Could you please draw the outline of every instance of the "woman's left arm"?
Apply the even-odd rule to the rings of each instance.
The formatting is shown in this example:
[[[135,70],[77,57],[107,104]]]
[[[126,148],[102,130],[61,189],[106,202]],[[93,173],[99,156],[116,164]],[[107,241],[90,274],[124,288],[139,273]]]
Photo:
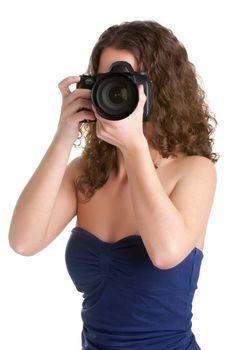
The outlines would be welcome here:
[[[202,234],[205,232],[213,200],[216,184],[216,172],[214,164],[207,157],[195,156],[185,157],[185,170],[176,185],[170,196],[167,195],[160,182],[152,161],[147,140],[143,133],[143,109],[146,98],[142,85],[139,88],[139,102],[134,112],[128,117],[122,120],[114,121],[105,120],[97,114],[96,110],[94,109],[97,119],[96,132],[98,137],[119,148],[124,156],[126,170],[131,193],[134,210],[137,221],[138,229],[150,258],[154,265],[161,268],[169,268],[175,266],[185,258],[196,245]]]
[[[197,242],[206,229],[207,224],[214,197],[216,182],[216,172],[214,164],[207,158],[199,156],[193,156],[187,157],[182,161],[186,162],[184,169],[183,176],[180,178],[170,196],[167,195],[160,182],[152,161],[147,141],[141,144],[135,144],[123,151],[122,149],[130,188],[134,210],[137,221],[138,228],[148,253],[154,265],[165,269],[175,266],[185,258],[196,245]]]

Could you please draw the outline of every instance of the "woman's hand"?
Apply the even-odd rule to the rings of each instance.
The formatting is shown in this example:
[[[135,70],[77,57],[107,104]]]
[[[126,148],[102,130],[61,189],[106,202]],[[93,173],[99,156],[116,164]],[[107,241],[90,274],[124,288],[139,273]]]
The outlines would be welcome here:
[[[79,131],[79,124],[83,119],[91,120],[95,120],[96,118],[93,112],[91,100],[90,101],[91,90],[85,89],[76,89],[72,92],[70,91],[69,86],[80,81],[80,77],[71,76],[66,78],[58,84],[60,90],[62,95],[62,104],[60,118],[56,134],[56,137],[63,142],[71,145],[75,142],[78,137]],[[88,110],[90,111],[83,110],[83,108]]]
[[[143,85],[138,86],[139,97],[139,101],[137,106],[133,113],[127,117],[121,120],[117,120],[113,121],[103,118],[99,115],[94,107],[93,108],[95,114],[97,119],[96,126],[96,131],[97,137],[117,147],[122,151],[126,150],[132,146],[136,143],[144,142],[145,137],[143,131],[143,115],[144,105],[146,101],[146,96],[144,93]]]

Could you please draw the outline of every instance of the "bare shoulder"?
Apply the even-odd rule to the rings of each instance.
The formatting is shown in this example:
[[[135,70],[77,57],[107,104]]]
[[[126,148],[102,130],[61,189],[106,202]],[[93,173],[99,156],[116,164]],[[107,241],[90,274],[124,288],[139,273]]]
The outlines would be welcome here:
[[[75,158],[71,161],[70,162],[67,167],[67,168],[70,173],[72,179],[75,180],[75,178],[79,175],[81,166],[81,156],[79,156]]]
[[[171,194],[170,198],[175,201],[180,203],[183,202],[181,205],[186,205],[186,202],[189,201],[189,207],[195,206],[203,211],[203,206],[206,209],[211,207],[213,200],[216,188],[217,180],[217,176],[215,164],[211,160],[207,158],[202,156],[195,155],[193,156],[184,156],[178,159],[177,162],[178,180]]]
[[[74,170],[76,168],[77,170],[80,166],[81,161],[82,157],[80,156],[79,156],[75,158],[69,163],[70,167],[71,165]]]
[[[180,180],[193,178],[193,179],[198,180],[194,177],[200,177],[199,181],[200,180],[210,182],[216,185],[217,179],[217,174],[215,164],[209,159],[203,156],[195,155],[191,156],[185,156],[179,159],[178,166],[180,173]]]

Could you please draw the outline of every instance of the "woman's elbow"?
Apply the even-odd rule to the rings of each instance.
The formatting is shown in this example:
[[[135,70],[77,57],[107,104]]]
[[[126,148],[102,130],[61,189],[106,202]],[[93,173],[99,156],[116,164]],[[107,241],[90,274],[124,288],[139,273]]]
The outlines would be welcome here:
[[[173,268],[179,264],[183,259],[180,255],[175,252],[171,251],[170,253],[170,251],[163,254],[154,254],[156,255],[152,258],[152,262],[154,266],[160,269],[165,270]]]
[[[22,242],[16,242],[16,241],[12,239],[11,235],[9,233],[8,239],[10,248],[16,253],[23,256],[32,256],[39,252],[42,249],[35,249],[31,247],[33,246],[29,246],[25,244],[22,244]]]

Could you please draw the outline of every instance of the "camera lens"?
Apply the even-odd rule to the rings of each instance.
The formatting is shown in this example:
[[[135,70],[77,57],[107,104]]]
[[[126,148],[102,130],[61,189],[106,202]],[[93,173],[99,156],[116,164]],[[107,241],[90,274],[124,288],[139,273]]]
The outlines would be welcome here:
[[[111,74],[100,79],[94,88],[93,93],[94,102],[100,111],[99,115],[100,114],[107,119],[113,120],[117,120],[122,119],[130,115],[136,107],[138,102],[138,92],[137,85],[129,78],[125,75],[121,75],[118,73],[116,74]]]
[[[127,91],[124,87],[114,86],[116,87],[112,87],[109,92],[109,97],[110,101],[114,104],[119,104],[123,103],[123,102],[128,100],[128,96]]]

